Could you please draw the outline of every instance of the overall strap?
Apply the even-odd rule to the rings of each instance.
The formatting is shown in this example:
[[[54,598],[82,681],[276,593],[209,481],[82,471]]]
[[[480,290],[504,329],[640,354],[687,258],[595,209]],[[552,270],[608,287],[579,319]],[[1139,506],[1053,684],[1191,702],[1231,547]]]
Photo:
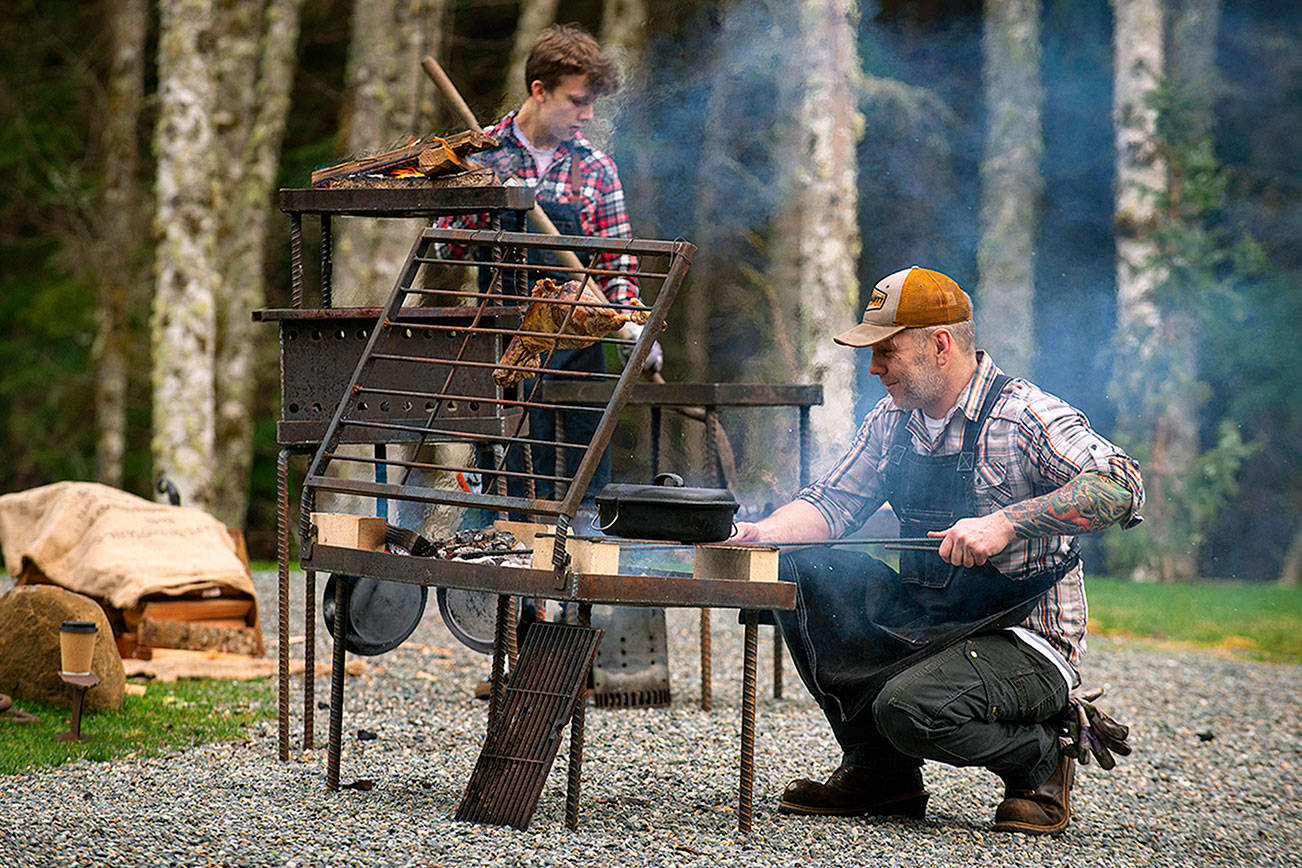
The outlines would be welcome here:
[[[958,472],[967,473],[974,470],[976,449],[979,438],[998,398],[1012,378],[1005,374],[999,374],[994,379],[982,402],[977,419],[972,423],[965,425],[963,440],[957,467]]]

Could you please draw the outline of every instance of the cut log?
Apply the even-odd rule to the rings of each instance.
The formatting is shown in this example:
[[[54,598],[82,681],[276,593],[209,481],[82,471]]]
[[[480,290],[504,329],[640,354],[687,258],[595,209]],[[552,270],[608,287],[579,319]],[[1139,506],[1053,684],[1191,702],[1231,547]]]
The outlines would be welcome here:
[[[142,618],[137,629],[138,644],[154,648],[181,649],[205,651],[209,650],[257,656],[263,654],[263,644],[260,632],[255,628],[246,626],[240,627],[215,626],[203,621],[177,621]]]

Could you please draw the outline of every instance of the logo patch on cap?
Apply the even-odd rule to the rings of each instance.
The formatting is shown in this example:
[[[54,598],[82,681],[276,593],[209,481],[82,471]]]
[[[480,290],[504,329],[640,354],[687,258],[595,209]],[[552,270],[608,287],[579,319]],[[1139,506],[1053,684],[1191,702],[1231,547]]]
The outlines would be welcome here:
[[[881,309],[887,301],[887,293],[880,288],[874,287],[871,297],[866,308],[866,312],[873,310]]]

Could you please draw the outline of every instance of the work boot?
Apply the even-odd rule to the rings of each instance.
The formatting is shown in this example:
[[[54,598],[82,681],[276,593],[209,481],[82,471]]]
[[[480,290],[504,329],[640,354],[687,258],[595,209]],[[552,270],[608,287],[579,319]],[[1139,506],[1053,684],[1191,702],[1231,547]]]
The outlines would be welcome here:
[[[921,769],[897,773],[884,773],[871,769],[842,765],[831,774],[825,783],[800,778],[786,786],[778,809],[780,813],[831,816],[899,816],[922,819],[929,794],[923,787]]]
[[[1006,788],[1005,797],[996,810],[994,829],[1002,831],[1013,831],[1031,834],[1054,834],[1065,830],[1070,818],[1069,793],[1074,781],[1074,760],[1062,754],[1055,772],[1039,787],[1029,791],[1013,791]]]

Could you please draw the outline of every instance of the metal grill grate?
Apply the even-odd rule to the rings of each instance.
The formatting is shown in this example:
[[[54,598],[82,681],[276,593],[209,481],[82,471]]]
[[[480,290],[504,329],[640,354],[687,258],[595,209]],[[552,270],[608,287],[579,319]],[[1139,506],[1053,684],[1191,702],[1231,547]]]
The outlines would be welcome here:
[[[455,817],[459,821],[512,826],[522,830],[528,826],[560,744],[562,730],[574,714],[604,631],[587,627],[541,622],[531,624],[504,695],[500,712],[490,726],[485,743]]]
[[[644,241],[430,228],[421,232],[373,328],[365,334],[366,345],[305,478],[305,498],[321,491],[567,519],[574,515],[688,267],[695,248],[687,242]],[[552,365],[557,348],[553,333],[521,330],[523,313],[532,300],[527,288],[540,276],[595,279],[616,274],[638,278],[643,298],[654,295],[645,329],[637,340],[607,335],[592,340],[628,349],[628,360],[607,352],[607,373],[571,371]],[[614,382],[613,392],[605,404],[548,401],[539,386],[550,373],[578,380]],[[538,264],[538,257],[568,249],[579,255],[637,256],[637,271]],[[502,353],[513,336],[534,337],[547,345],[537,363],[502,364]],[[591,442],[569,442],[563,434],[564,419],[576,413],[600,417]],[[526,427],[529,410],[556,413],[560,423],[556,440],[531,438]],[[478,268],[491,276],[479,286],[465,286],[464,259],[450,255],[454,247],[480,253]],[[564,329],[579,307],[629,313],[636,305],[550,300],[565,312]],[[414,447],[366,453],[339,448],[344,444],[382,440]],[[536,473],[530,459],[536,449],[556,449],[555,470]],[[517,385],[499,386],[492,375],[508,370],[529,377]],[[462,447],[439,449],[439,459],[420,458],[419,448],[427,443]]]

